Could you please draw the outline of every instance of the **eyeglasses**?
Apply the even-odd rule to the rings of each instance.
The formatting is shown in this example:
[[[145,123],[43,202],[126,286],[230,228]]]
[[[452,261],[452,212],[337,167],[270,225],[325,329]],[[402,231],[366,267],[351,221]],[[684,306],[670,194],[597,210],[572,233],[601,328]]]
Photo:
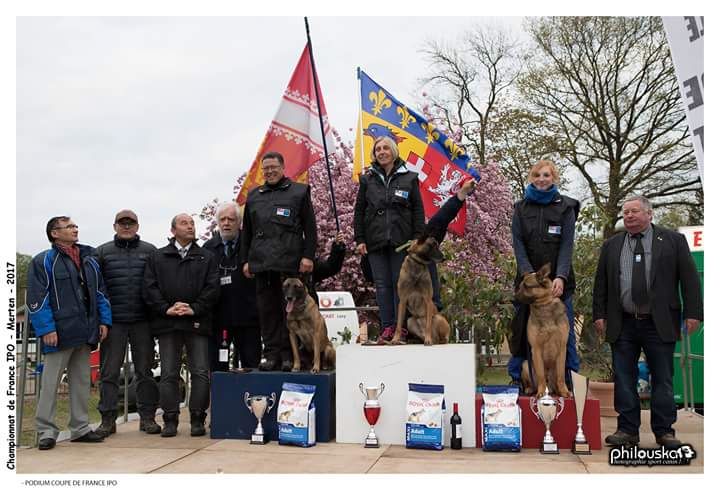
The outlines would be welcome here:
[[[73,229],[77,229],[79,228],[78,225],[74,224],[69,224],[67,225],[53,228],[53,230],[57,230],[66,229],[70,230]]]
[[[133,227],[137,225],[137,222],[133,221],[123,221],[115,223],[120,227],[128,229]]]
[[[269,172],[278,170],[282,168],[280,165],[271,165],[263,167],[262,166],[262,171],[266,173]]]

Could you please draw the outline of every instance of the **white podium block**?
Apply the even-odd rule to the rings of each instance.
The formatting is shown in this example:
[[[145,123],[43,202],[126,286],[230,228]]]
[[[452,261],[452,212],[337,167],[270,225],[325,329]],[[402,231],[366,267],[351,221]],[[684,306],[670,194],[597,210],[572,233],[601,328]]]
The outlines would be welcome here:
[[[447,344],[427,347],[423,345],[381,346],[362,346],[358,344],[342,345],[337,348],[336,375],[336,443],[363,443],[369,431],[369,426],[363,414],[364,395],[360,392],[359,384],[379,387],[381,382],[385,384],[385,391],[379,398],[381,410],[375,430],[380,444],[405,445],[405,424],[407,420],[406,407],[409,383],[443,384],[446,409],[444,416],[444,445],[449,448],[451,433],[450,419],[454,402],[459,403],[459,413],[462,419],[462,431],[463,447],[475,447],[475,393],[476,389],[475,344]]]

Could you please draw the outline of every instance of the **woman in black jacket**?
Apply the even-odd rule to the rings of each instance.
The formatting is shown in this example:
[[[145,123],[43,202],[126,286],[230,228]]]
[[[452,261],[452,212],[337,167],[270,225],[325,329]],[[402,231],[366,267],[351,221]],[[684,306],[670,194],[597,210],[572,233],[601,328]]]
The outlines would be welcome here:
[[[559,181],[559,173],[554,163],[548,160],[540,160],[530,169],[524,199],[515,203],[512,224],[513,248],[517,263],[517,272],[515,282],[516,289],[524,274],[536,271],[546,263],[551,263],[551,277],[553,281],[553,294],[565,303],[570,329],[567,343],[566,370],[579,371],[579,366],[574,327],[574,316],[572,299],[575,288],[575,279],[572,265],[575,225],[580,206],[578,201],[560,194],[556,185]],[[513,319],[510,349],[513,355],[508,363],[508,372],[514,383],[519,384],[522,365],[528,354],[526,328],[529,311],[529,306],[517,304],[515,318]]]
[[[355,206],[354,221],[355,237],[358,253],[368,256],[376,288],[376,297],[380,312],[382,331],[380,338],[381,342],[389,341],[393,337],[396,325],[396,311],[398,302],[397,285],[400,269],[406,253],[394,250],[400,245],[420,236],[423,230],[425,218],[417,174],[410,171],[399,157],[399,153],[395,140],[383,135],[374,142],[372,153],[373,160],[370,167],[360,178],[360,185]],[[403,328],[403,341],[406,337],[406,330]]]

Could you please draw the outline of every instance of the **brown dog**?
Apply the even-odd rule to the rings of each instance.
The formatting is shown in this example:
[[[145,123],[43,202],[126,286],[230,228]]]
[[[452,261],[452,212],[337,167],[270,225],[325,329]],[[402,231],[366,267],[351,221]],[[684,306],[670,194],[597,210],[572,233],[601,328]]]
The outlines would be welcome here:
[[[438,311],[432,300],[433,290],[428,265],[431,261],[436,262],[442,261],[443,257],[436,239],[432,237],[421,237],[411,243],[408,249],[408,254],[401,267],[397,286],[399,298],[397,317],[397,327],[391,343],[396,344],[401,343],[401,332],[408,310],[412,316],[407,322],[407,330],[423,340],[425,345],[444,344],[448,342],[450,328],[448,322]]]
[[[564,397],[571,397],[565,382],[566,345],[569,332],[569,326],[564,303],[552,295],[552,282],[549,277],[551,264],[546,264],[535,273],[525,274],[515,296],[516,300],[530,305],[530,313],[527,328],[527,336],[531,349],[533,367],[537,383],[536,390],[532,385],[527,361],[523,364],[522,381],[526,394],[531,394],[534,390],[537,397],[543,396],[547,386],[551,393]]]
[[[326,324],[314,300],[308,293],[306,287],[300,279],[294,278],[287,278],[283,284],[283,293],[286,300],[287,323],[293,356],[293,373],[301,369],[300,345],[313,356],[311,372],[316,373],[323,369],[332,369],[335,365],[335,350],[328,337]]]

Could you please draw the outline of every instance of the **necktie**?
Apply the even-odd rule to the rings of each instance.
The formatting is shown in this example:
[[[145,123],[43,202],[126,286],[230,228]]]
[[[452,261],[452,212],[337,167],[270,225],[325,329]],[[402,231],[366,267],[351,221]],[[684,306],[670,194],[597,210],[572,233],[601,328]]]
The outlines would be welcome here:
[[[635,248],[633,254],[633,267],[632,272],[631,295],[633,303],[637,306],[647,305],[649,301],[646,278],[645,259],[644,248],[642,242],[642,234],[638,233],[632,237],[636,240]]]
[[[228,258],[232,256],[234,251],[233,243],[231,242],[225,242],[225,254]]]

